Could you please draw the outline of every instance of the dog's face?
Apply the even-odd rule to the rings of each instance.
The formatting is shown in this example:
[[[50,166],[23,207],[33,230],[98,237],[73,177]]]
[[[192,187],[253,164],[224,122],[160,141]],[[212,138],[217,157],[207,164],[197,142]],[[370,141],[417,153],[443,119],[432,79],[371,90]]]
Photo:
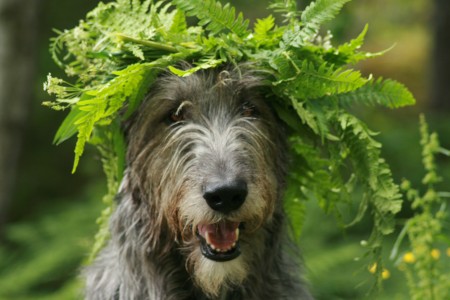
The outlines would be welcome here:
[[[248,275],[249,266],[263,259],[266,248],[265,242],[274,212],[281,207],[280,199],[285,165],[283,137],[278,124],[261,91],[261,82],[253,77],[233,72],[222,71],[196,74],[183,78],[172,75],[161,76],[156,82],[128,132],[128,177],[133,190],[148,209],[152,219],[149,238],[159,240],[148,243],[163,251],[171,251],[175,246],[186,259],[186,265],[196,285],[209,295],[216,295],[229,286],[241,283]]]

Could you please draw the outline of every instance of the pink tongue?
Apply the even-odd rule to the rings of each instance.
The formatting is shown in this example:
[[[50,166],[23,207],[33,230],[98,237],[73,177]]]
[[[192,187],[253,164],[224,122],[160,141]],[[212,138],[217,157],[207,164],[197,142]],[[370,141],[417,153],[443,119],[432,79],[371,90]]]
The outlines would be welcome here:
[[[232,245],[237,241],[236,230],[240,223],[238,222],[231,222],[223,221],[225,222],[215,223],[217,224],[199,225],[198,228],[199,234],[203,236],[206,240],[206,232],[208,232],[209,240],[206,241],[213,246],[218,249],[227,249],[232,247]]]

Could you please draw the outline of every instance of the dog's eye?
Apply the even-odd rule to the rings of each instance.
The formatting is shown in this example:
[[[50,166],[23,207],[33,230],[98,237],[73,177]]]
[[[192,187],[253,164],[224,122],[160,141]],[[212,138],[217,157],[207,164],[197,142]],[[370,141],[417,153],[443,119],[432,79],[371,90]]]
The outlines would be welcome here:
[[[241,113],[243,117],[251,118],[257,116],[258,112],[255,106],[252,104],[248,102],[246,102],[242,105],[241,109]]]
[[[169,113],[168,119],[170,123],[177,123],[183,121],[185,119],[183,110],[181,109],[177,109],[172,111]]]
[[[192,105],[192,102],[185,100],[175,109],[175,108],[170,111],[168,115],[167,119],[170,124],[179,124],[189,118]]]

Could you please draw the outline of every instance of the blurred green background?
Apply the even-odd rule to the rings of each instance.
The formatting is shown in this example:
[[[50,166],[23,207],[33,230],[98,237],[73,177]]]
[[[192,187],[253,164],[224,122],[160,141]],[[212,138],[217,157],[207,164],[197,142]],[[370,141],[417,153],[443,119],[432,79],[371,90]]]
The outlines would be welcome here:
[[[102,208],[101,199],[106,187],[98,156],[92,149],[84,156],[76,175],[70,174],[73,157],[73,140],[56,147],[52,145],[52,138],[64,116],[41,106],[41,102],[48,99],[41,87],[48,73],[61,77],[65,77],[52,61],[48,50],[49,38],[55,35],[51,28],[64,29],[73,27],[99,2],[95,0],[0,0],[0,299],[79,299],[79,284],[76,277],[90,249],[97,227],[95,222]],[[364,50],[375,51],[385,50],[395,44],[394,48],[383,56],[361,64],[360,69],[366,74],[374,74],[399,80],[411,89],[418,101],[415,107],[393,111],[370,108],[361,109],[358,114],[373,129],[382,133],[377,137],[384,145],[383,152],[398,182],[405,177],[418,185],[423,175],[419,143],[418,114],[424,112],[432,130],[437,131],[443,147],[450,148],[450,0],[355,0],[347,4],[340,16],[327,26],[334,32],[334,44],[355,37],[368,22],[369,29]],[[362,256],[365,251],[360,245],[360,241],[369,238],[370,224],[364,222],[351,229],[341,230],[333,218],[322,213],[315,203],[308,203],[306,222],[301,241],[308,277],[317,299],[368,299],[367,293],[371,286],[371,278],[365,264],[354,259]],[[377,299],[408,299],[404,278],[391,261],[387,260],[390,275]],[[250,19],[265,17],[266,0],[230,1]],[[440,189],[449,190],[450,174],[450,158],[440,157],[438,162],[444,181]],[[395,235],[386,241],[385,250],[387,258],[395,240]],[[411,212],[406,204],[399,218],[407,218]],[[304,7],[308,1],[302,1],[299,6]],[[441,259],[449,261],[450,257],[444,255]]]

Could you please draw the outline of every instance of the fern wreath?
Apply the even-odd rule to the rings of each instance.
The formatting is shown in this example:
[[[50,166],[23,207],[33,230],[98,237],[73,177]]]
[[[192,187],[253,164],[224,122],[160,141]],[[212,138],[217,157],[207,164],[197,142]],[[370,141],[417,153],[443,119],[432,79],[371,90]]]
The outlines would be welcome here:
[[[357,223],[365,215],[370,214],[373,224],[372,232],[365,245],[375,262],[380,263],[382,238],[394,231],[394,215],[400,211],[402,201],[398,185],[394,183],[390,169],[380,154],[380,143],[374,139],[374,132],[350,110],[353,106],[374,105],[396,108],[414,104],[414,98],[405,86],[393,80],[363,75],[353,67],[360,61],[380,56],[385,52],[373,53],[361,51],[368,26],[355,38],[341,45],[332,45],[331,33],[321,34],[321,25],[334,18],[349,0],[316,0],[301,11],[294,0],[275,0],[268,7],[268,16],[257,20],[253,25],[229,4],[224,5],[214,0],[176,0],[168,1],[117,0],[105,4],[101,3],[86,15],[75,28],[57,32],[57,36],[50,41],[53,60],[72,78],[71,82],[49,75],[43,87],[55,99],[43,103],[53,109],[69,112],[56,134],[54,142],[59,144],[72,137],[76,138],[73,172],[75,172],[87,143],[94,145],[100,152],[108,185],[108,191],[103,200],[106,206],[99,220],[100,227],[91,255],[92,259],[108,239],[107,221],[114,206],[113,199],[124,171],[125,144],[120,126],[137,108],[160,71],[167,69],[179,76],[187,76],[199,70],[214,68],[224,64],[247,64],[264,76],[272,92],[280,101],[271,104],[279,116],[293,131],[289,139],[293,160],[285,203],[296,235],[300,234],[304,218],[305,202],[309,199],[316,202],[329,213],[340,215],[339,203],[348,203],[349,196],[357,185],[364,188],[359,210],[351,224]],[[194,66],[188,70],[181,70],[175,67],[181,61],[191,61]],[[187,25],[187,17],[196,17],[196,25]]]

